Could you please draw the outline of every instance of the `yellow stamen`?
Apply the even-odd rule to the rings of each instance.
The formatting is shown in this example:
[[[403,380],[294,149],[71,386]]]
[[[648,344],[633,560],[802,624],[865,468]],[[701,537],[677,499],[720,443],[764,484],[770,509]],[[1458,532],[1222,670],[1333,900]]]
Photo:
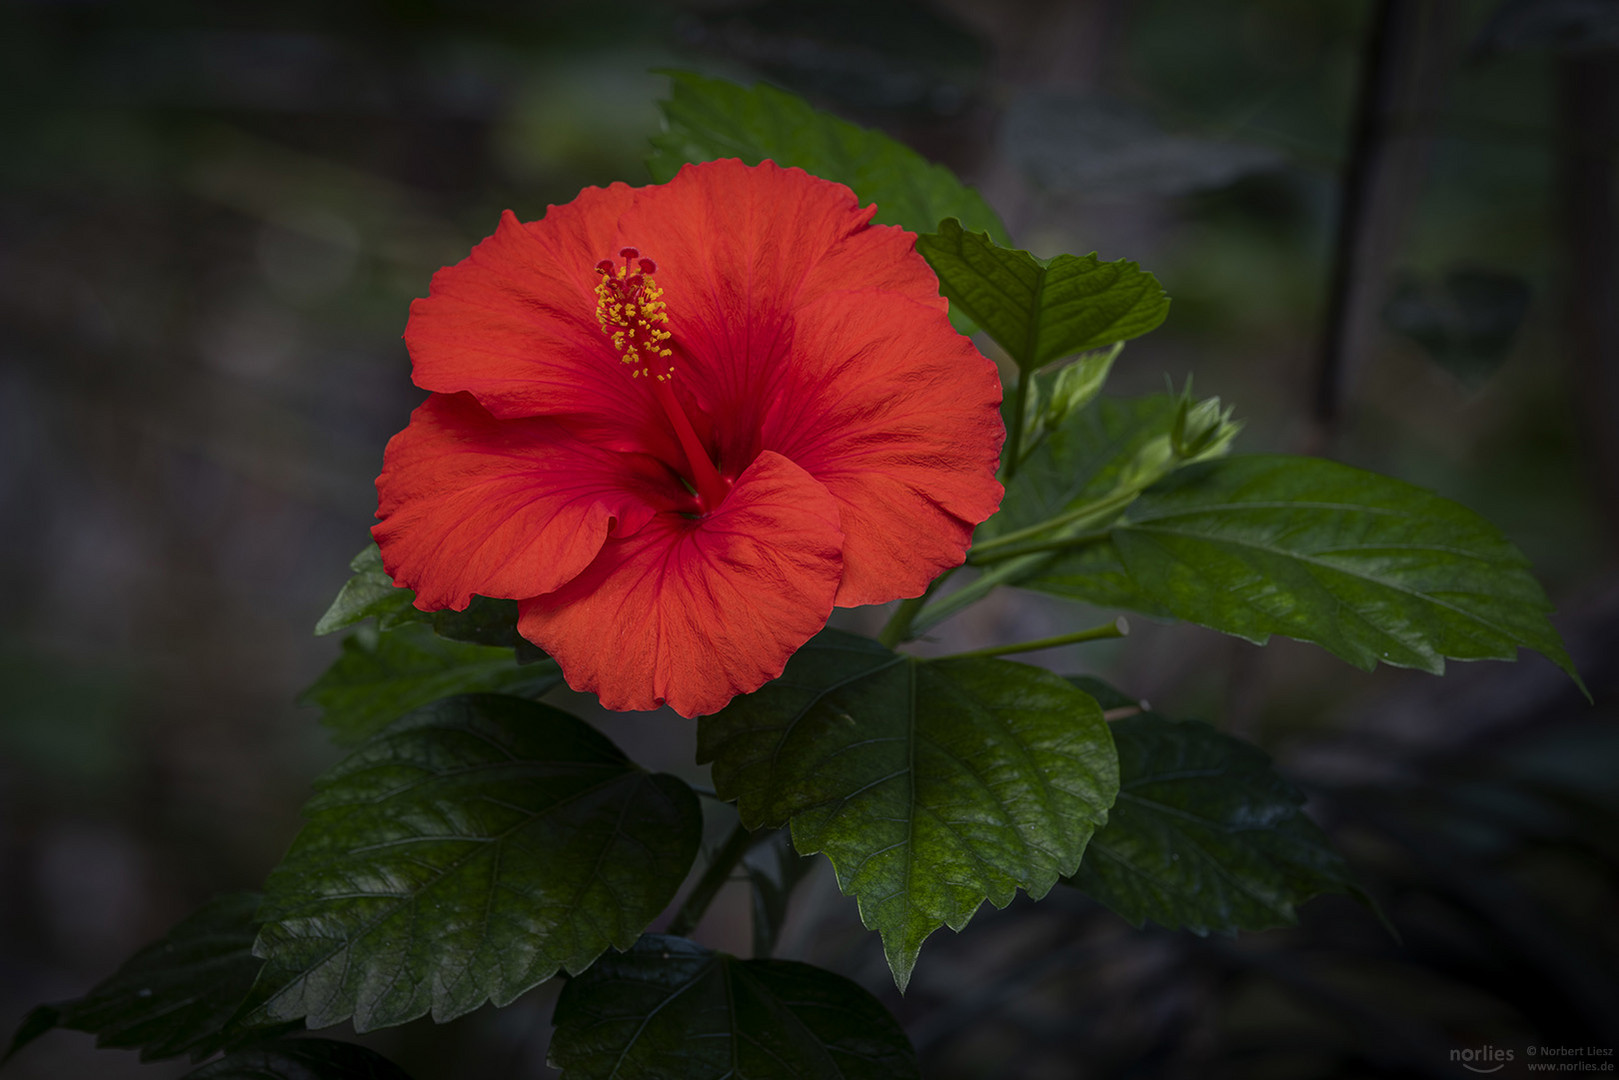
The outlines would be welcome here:
[[[603,332],[609,337],[624,363],[633,367],[632,377],[651,373],[661,382],[673,375],[672,350],[666,345],[672,334],[665,328],[668,321],[662,290],[651,276],[656,266],[648,259],[640,260],[640,268],[632,264],[639,252],[627,247],[621,254],[625,259],[622,267],[605,260],[596,267],[601,277],[596,288],[598,322]]]
[[[651,259],[640,259],[638,249],[624,248],[619,253],[624,262],[622,267],[607,259],[598,264],[597,315],[600,327],[631,370],[632,377],[654,374],[654,396],[674,431],[690,470],[690,481],[697,491],[699,505],[707,512],[719,507],[731,484],[720,475],[674,394],[671,340],[663,292],[651,276],[657,268]]]

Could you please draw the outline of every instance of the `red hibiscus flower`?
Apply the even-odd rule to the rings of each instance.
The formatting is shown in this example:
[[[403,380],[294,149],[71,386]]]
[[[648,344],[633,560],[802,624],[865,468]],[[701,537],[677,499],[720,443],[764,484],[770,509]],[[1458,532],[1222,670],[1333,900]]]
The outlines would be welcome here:
[[[433,393],[386,449],[374,535],[394,581],[414,589],[420,609],[464,608],[475,594],[519,600],[519,632],[554,656],[572,687],[596,693],[608,709],[649,709],[665,703],[687,717],[707,713],[779,675],[791,654],[823,626],[833,608],[918,596],[939,572],[962,562],[973,528],[999,506],[1000,386],[993,365],[951,328],[935,277],[901,228],[874,225],[848,188],[769,162],[750,168],[734,160],[687,167],[664,186],[588,188],[535,223],[511,215],[467,259],[434,275],[429,297],[414,302],[406,335],[416,384]]]

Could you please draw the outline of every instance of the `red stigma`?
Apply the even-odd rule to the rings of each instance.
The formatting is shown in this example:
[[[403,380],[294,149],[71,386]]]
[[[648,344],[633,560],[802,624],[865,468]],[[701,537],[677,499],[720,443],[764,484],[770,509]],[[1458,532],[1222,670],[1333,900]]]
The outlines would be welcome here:
[[[615,265],[611,259],[604,259],[596,264],[595,268],[599,273],[606,274],[610,274],[615,270]]]
[[[657,267],[655,262],[649,258],[641,258],[638,264],[643,274],[652,274],[657,272]]]
[[[627,260],[632,260],[640,256],[639,249],[632,247],[625,247],[620,250],[619,256]]]

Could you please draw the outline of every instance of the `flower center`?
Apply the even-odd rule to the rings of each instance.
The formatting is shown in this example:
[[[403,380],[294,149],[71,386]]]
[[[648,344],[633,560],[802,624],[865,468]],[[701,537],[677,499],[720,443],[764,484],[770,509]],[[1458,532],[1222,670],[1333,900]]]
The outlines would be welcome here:
[[[667,344],[672,334],[665,328],[668,321],[662,291],[651,276],[656,272],[656,264],[650,258],[640,258],[637,248],[625,247],[619,253],[625,264],[619,267],[610,259],[603,259],[595,268],[602,278],[597,286],[597,318],[602,331],[609,336],[625,364],[630,365],[632,378],[653,373],[658,381],[666,381],[673,376],[673,364],[666,363],[673,355]]]
[[[676,435],[688,464],[690,484],[696,489],[700,509],[706,513],[719,507],[731,485],[720,475],[672,390],[674,371],[663,291],[655,282],[656,264],[649,258],[641,258],[638,249],[626,246],[619,253],[623,266],[607,258],[595,265],[601,279],[596,288],[598,323],[630,369],[631,378],[652,374],[653,393]]]

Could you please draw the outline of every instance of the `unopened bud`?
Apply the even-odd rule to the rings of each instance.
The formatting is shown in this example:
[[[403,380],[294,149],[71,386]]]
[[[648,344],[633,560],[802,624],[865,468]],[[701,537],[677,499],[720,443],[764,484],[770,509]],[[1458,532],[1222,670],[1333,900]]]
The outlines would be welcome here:
[[[1232,410],[1229,406],[1222,410],[1220,399],[1214,396],[1194,403],[1188,394],[1182,397],[1171,433],[1171,444],[1177,457],[1185,461],[1198,460],[1223,454],[1242,425],[1231,420]]]

